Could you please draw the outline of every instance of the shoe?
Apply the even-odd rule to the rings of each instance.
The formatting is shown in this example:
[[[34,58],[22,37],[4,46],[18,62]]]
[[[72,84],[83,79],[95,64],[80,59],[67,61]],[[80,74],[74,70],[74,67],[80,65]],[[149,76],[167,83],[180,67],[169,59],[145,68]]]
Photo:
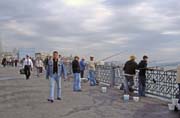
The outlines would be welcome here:
[[[52,103],[54,102],[54,100],[50,99],[47,100]]]
[[[82,90],[72,90],[75,92],[82,92]]]
[[[57,100],[62,100],[62,98],[58,97]]]

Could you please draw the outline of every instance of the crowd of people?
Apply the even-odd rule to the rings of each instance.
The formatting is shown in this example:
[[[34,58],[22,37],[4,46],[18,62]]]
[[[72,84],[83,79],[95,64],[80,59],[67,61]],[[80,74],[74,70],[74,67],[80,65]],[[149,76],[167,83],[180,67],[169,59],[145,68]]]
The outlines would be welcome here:
[[[19,60],[14,58],[9,58],[8,60],[5,56],[2,60],[1,65],[4,67],[8,66],[17,67],[19,62]]]
[[[47,56],[44,61],[39,57],[38,57],[34,60],[30,57],[27,55],[22,61],[25,76],[27,80],[30,78],[33,67],[37,68],[36,69],[37,77],[39,77],[41,73],[45,70],[46,74],[46,79],[48,79],[50,83],[50,94],[48,100],[52,103],[53,103],[55,99],[54,95],[55,83],[57,87],[57,100],[62,100],[61,83],[63,77],[66,81],[67,79],[67,71],[63,57],[59,55],[58,51],[54,51],[52,56]],[[138,69],[138,96],[143,97],[145,97],[146,83],[146,73],[148,62],[148,56],[144,55],[142,59],[138,64],[136,61],[136,57],[134,56],[130,56],[129,60],[125,63],[123,68],[125,77],[123,81],[123,86],[124,94],[128,94],[129,95],[133,94],[134,90],[133,88],[134,84],[134,78],[136,75]],[[88,77],[87,77],[90,86],[94,86],[98,85],[98,81],[96,79],[96,74],[95,76],[96,69],[96,65],[93,56],[90,56],[90,59],[87,63],[84,57],[81,58],[77,56],[76,55],[71,63],[72,64],[73,80],[73,86],[72,88],[74,92],[80,92],[82,91],[81,82],[82,78],[84,78],[84,72],[87,68],[88,72]],[[179,88],[179,92],[180,90],[180,64],[177,69],[177,80],[176,78]],[[5,67],[7,63],[7,59],[3,57],[2,64]],[[17,66],[16,62],[19,63],[17,62],[19,61],[15,61],[15,65]],[[179,94],[180,96],[180,91]],[[179,102],[180,104],[180,99]]]

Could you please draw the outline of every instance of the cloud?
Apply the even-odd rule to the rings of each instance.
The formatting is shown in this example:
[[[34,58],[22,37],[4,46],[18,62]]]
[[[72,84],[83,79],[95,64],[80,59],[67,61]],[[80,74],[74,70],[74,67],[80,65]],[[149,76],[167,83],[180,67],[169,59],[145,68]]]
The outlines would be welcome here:
[[[3,39],[4,47],[9,49],[25,47],[33,47],[40,51],[47,51],[58,50],[65,55],[75,54],[77,55],[84,56],[93,55],[100,59],[118,52],[124,52],[119,57],[113,59],[115,60],[124,60],[128,59],[129,55],[134,54],[140,59],[146,53],[152,59],[160,59],[169,56],[169,60],[172,56],[179,58],[180,56],[178,52],[180,44],[179,36],[180,20],[180,5],[178,0],[168,0],[165,2],[162,0],[99,0],[51,0],[8,0],[0,2],[0,23],[1,39]],[[13,43],[15,40],[16,44]]]
[[[8,22],[3,25],[3,27],[7,30],[11,31],[20,35],[25,35],[28,36],[26,35],[32,36],[37,35],[36,32],[34,32],[30,25],[25,23],[18,23],[17,21],[13,20],[12,20]]]
[[[180,31],[166,31],[162,32],[162,34],[167,35],[180,35]]]

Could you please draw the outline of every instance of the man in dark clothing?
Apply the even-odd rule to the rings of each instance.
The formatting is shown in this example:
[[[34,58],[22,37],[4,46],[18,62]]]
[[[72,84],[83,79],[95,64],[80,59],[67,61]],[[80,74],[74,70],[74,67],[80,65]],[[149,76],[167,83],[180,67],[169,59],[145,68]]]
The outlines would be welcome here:
[[[50,59],[51,61],[50,56],[47,56],[44,61],[44,64],[46,72],[46,79],[49,79],[48,74],[48,63]]]
[[[132,87],[134,84],[134,77],[136,73],[137,65],[137,63],[135,61],[136,57],[134,56],[130,56],[130,60],[126,62],[124,68],[123,68],[125,75],[124,84],[123,82],[124,88],[124,92],[125,94],[129,94],[129,90],[131,92],[133,92],[133,88]]]
[[[2,63],[3,67],[6,67],[7,61],[7,59],[5,58],[3,58]]]
[[[80,92],[81,90],[81,85],[80,74],[80,70],[79,57],[77,56],[76,55],[72,63],[72,68],[74,76],[74,80],[73,89],[75,92]]]
[[[148,57],[147,56],[143,56],[143,60],[141,61],[140,62],[138,66],[139,71],[140,69],[139,74],[138,81],[139,85],[138,88],[138,92],[139,96],[145,96],[146,82],[146,75],[147,61]]]

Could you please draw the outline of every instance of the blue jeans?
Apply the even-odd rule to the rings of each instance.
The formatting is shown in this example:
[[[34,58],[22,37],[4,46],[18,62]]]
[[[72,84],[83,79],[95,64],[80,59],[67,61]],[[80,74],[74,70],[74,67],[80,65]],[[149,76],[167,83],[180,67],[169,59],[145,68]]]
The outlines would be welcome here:
[[[144,76],[139,76],[138,81],[138,95],[141,96],[145,96],[146,82],[146,77]]]
[[[180,83],[178,83],[179,89],[179,99],[178,103],[180,103]]]
[[[93,70],[89,70],[89,74],[90,86],[95,86],[96,84],[95,75],[95,71]]]
[[[45,67],[46,73],[46,79],[49,79],[48,67],[47,66]]]
[[[129,94],[129,91],[133,89],[132,87],[134,84],[134,77],[132,76],[125,76],[124,83],[123,81],[124,89],[124,94]]]
[[[74,91],[78,91],[81,90],[81,84],[80,73],[74,73],[74,78],[73,89]]]
[[[55,83],[56,81],[57,89],[57,98],[61,98],[61,77],[56,74],[53,74],[52,78],[51,76],[50,79],[50,99],[53,100],[54,100],[54,95]]]

